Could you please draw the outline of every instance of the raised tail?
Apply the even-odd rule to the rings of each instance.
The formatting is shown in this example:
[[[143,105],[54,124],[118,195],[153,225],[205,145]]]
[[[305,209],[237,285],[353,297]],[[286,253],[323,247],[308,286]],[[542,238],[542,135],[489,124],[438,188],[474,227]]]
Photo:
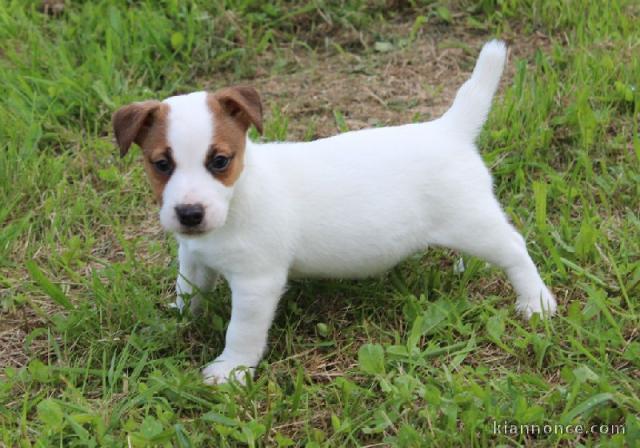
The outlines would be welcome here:
[[[492,99],[497,89],[505,63],[507,50],[504,41],[492,40],[485,44],[482,49],[471,76],[461,87],[458,91],[450,109],[442,116],[442,120],[449,123],[455,131],[472,141],[478,136],[490,110]]]

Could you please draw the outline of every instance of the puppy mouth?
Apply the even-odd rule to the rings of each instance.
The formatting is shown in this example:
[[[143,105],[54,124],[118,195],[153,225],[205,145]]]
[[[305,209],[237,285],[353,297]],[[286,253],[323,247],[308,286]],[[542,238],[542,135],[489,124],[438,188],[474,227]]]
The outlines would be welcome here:
[[[209,230],[209,229],[202,227],[193,227],[195,228],[187,227],[181,227],[178,231],[179,234],[183,236],[192,236],[190,237],[200,236],[206,234]]]

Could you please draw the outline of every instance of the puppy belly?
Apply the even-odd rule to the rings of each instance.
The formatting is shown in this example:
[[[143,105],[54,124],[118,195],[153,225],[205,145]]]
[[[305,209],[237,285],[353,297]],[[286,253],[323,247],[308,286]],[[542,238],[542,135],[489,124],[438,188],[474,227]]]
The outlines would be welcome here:
[[[379,275],[389,270],[412,254],[419,251],[413,248],[395,248],[383,253],[373,251],[369,253],[337,253],[333,255],[327,254],[316,254],[312,256],[300,257],[296,259],[290,268],[289,275],[292,278],[324,278],[353,279],[364,278]]]

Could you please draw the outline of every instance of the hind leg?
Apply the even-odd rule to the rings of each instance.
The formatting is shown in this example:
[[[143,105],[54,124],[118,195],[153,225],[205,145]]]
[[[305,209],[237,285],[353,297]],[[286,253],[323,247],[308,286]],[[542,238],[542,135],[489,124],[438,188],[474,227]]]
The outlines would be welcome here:
[[[454,219],[439,230],[435,243],[447,247],[462,251],[485,260],[504,269],[517,294],[516,308],[528,319],[535,313],[551,315],[556,311],[556,302],[553,296],[542,280],[535,265],[528,254],[524,240],[508,221],[492,194],[489,201],[487,197],[466,203],[455,215]]]

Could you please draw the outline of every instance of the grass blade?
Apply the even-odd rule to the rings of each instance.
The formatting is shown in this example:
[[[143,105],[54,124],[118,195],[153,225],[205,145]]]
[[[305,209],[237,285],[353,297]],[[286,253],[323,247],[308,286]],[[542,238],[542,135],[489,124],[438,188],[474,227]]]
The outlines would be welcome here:
[[[73,310],[74,306],[68,298],[59,287],[50,281],[44,274],[33,260],[28,260],[26,266],[32,278],[49,297],[57,304],[67,310]]]

